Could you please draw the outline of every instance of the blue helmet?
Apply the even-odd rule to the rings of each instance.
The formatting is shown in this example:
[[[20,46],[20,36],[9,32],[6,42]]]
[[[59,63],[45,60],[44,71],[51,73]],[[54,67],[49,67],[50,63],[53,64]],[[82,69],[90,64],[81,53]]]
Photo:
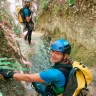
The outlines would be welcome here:
[[[60,52],[70,54],[71,50],[71,46],[69,42],[67,40],[63,39],[60,39],[56,41],[51,45],[51,50],[59,51]]]

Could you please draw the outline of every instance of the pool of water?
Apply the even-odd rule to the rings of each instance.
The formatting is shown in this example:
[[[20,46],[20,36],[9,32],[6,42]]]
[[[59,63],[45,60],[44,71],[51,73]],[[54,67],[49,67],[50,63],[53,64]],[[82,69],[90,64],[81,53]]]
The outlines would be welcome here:
[[[36,43],[32,46],[29,46],[27,42],[29,41],[24,41],[24,39],[22,38],[19,39],[19,42],[21,51],[24,55],[24,57],[25,55],[31,64],[30,69],[30,73],[36,73],[47,69],[51,67],[52,65],[52,64],[49,59],[50,57],[50,42],[47,38],[42,35],[42,33],[34,32],[32,34],[32,42]],[[29,93],[30,91],[35,92],[33,88],[32,90],[31,83],[30,81],[26,86],[27,90],[28,88]]]
[[[52,65],[49,59],[50,57],[50,42],[47,40],[45,40],[47,39],[42,36],[43,37],[37,37],[33,36],[33,40],[35,43],[32,53],[32,56],[28,57],[29,61],[33,63],[32,64],[30,71],[33,73],[39,72],[47,69]]]
[[[30,68],[30,72],[33,73],[39,72],[47,69],[51,67],[52,65],[52,64],[49,59],[50,57],[50,41],[46,38],[44,37],[42,33],[34,32],[32,34],[32,42],[34,42],[34,45],[30,46],[28,45],[28,41],[24,41],[24,39],[22,38],[19,39],[19,42],[21,51],[24,55],[24,57],[25,55],[31,64]]]

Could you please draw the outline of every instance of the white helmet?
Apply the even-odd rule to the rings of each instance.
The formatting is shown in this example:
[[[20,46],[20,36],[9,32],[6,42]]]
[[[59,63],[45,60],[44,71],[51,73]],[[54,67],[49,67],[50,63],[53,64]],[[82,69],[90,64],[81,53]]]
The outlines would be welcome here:
[[[24,0],[24,2],[30,2],[30,0]]]

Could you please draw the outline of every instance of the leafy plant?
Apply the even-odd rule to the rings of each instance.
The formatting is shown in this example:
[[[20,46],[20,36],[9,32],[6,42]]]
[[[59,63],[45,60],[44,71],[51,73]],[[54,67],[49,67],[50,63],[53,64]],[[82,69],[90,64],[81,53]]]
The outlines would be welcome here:
[[[29,69],[27,68],[21,68],[21,64],[17,62],[14,62],[16,61],[12,58],[0,58],[0,69],[4,69],[15,70],[20,70],[27,71]]]

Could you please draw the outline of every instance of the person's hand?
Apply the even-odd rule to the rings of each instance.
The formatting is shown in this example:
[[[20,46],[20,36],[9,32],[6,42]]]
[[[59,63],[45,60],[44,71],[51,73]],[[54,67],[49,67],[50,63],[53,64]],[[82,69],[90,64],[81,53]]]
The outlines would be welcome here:
[[[31,65],[32,64],[28,61],[22,60],[24,65],[28,66],[29,68]]]
[[[32,15],[31,14],[29,18],[32,19]]]
[[[0,69],[0,75],[1,75],[6,79],[13,78],[14,72],[4,69]]]

